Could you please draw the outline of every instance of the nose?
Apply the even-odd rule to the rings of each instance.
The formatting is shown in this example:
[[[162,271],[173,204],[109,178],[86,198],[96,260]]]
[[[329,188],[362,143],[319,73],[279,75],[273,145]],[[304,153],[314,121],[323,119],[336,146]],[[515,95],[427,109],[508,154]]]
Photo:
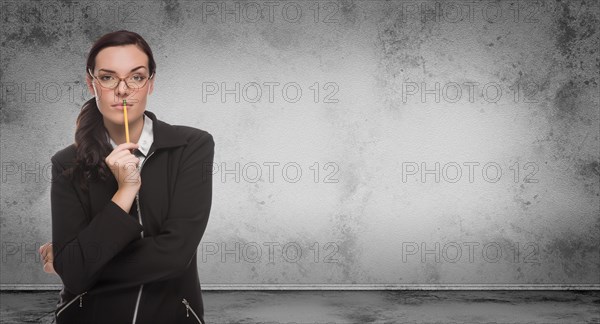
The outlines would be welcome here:
[[[129,93],[129,89],[127,86],[127,85],[124,80],[120,80],[118,85],[116,89],[117,91],[117,95],[121,97],[127,97],[127,96]]]

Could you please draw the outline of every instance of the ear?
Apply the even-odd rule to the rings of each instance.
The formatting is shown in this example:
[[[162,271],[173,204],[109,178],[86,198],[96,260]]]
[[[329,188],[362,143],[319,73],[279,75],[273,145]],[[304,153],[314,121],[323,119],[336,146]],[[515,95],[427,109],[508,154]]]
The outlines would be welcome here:
[[[89,91],[92,96],[95,96],[95,93],[92,82],[92,79],[88,73],[86,73],[86,81],[87,87]]]
[[[156,79],[156,75],[154,75],[148,82],[148,93],[146,94],[150,95],[153,91],[154,81]]]

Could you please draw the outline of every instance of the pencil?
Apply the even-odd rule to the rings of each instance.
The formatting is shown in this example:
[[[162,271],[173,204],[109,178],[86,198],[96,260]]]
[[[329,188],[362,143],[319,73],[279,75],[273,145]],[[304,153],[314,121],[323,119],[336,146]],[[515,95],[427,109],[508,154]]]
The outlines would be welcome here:
[[[125,127],[126,143],[128,143],[130,142],[129,138],[128,121],[126,103],[126,99],[123,99],[123,107],[124,121]]]

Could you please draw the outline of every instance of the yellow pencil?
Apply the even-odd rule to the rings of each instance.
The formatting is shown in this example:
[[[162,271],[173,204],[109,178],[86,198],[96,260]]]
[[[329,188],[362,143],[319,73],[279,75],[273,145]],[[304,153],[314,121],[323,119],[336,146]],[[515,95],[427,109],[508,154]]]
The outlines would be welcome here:
[[[131,142],[129,140],[128,121],[126,104],[126,99],[123,100],[123,105],[124,121],[125,127],[126,143],[127,143]]]

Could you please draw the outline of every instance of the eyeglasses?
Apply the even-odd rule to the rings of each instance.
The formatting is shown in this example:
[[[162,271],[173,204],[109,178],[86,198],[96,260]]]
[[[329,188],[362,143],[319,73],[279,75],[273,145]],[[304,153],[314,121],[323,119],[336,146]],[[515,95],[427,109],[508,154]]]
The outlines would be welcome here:
[[[98,76],[94,76],[88,68],[88,72],[92,78],[96,80],[102,87],[110,90],[114,89],[119,85],[120,81],[124,81],[128,88],[133,88],[138,89],[144,87],[149,79],[153,79],[152,78],[154,74],[149,77],[144,73],[136,72],[131,74],[125,78],[120,78],[113,74],[104,72]]]

